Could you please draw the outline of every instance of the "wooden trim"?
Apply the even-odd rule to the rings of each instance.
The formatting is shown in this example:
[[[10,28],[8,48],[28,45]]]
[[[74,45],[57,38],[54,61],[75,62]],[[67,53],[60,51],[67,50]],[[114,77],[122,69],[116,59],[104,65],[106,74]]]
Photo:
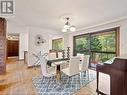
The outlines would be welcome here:
[[[104,51],[95,51],[91,50],[90,52],[97,53],[109,53],[116,54],[116,52],[112,52]],[[79,52],[88,52],[90,50],[85,49],[87,50],[76,51]]]
[[[29,68],[27,69],[39,67],[40,65],[40,64],[36,66],[34,66],[34,65],[26,67]]]
[[[94,53],[94,52],[97,53],[103,53],[112,54],[116,54],[116,52],[112,52],[104,51],[90,51]]]
[[[77,36],[74,36],[73,39],[73,56],[77,55],[76,54],[75,45],[76,45],[76,41],[75,37]]]
[[[108,34],[108,31],[116,31],[118,27],[114,27],[114,28],[107,29],[94,32],[90,33],[91,35],[95,34],[106,33],[107,32]]]
[[[2,74],[6,74],[6,27],[7,23],[5,18],[1,18],[0,16],[0,37],[1,39],[0,40],[2,41],[1,45],[1,49],[0,52],[1,50],[0,54],[1,52],[0,56],[1,54],[0,58],[1,56],[0,69],[0,76]]]
[[[78,37],[83,36],[90,34],[90,35],[102,33],[105,33],[109,31],[116,31],[118,29],[116,28],[120,28],[119,27],[115,27],[113,28],[102,30],[97,31],[89,33],[81,34],[73,36],[73,37],[77,37],[80,36]]]
[[[63,41],[63,38],[59,38],[55,39],[52,39],[52,42],[54,40],[58,40],[62,39]]]
[[[85,33],[87,34],[82,34],[74,36],[74,38],[82,38],[83,36],[87,36],[91,33]]]
[[[6,60],[8,60],[8,56],[7,47],[7,41],[8,41],[6,37]]]
[[[119,26],[116,30],[116,56],[119,56],[120,54],[120,28]]]

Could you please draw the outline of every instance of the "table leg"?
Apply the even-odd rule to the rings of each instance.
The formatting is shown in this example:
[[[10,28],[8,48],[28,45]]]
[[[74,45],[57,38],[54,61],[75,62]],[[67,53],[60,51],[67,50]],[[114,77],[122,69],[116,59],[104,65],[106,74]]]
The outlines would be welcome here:
[[[61,80],[61,76],[60,65],[57,65],[56,74],[56,79],[60,81]]]

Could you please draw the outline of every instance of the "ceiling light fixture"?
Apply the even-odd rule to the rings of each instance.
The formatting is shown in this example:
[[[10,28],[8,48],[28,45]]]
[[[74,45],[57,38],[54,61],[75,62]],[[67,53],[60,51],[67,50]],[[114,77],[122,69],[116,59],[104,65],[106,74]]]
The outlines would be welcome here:
[[[64,18],[66,19],[66,22],[62,30],[62,32],[75,31],[76,29],[77,28],[73,25],[71,25],[69,21],[71,19],[68,17]]]

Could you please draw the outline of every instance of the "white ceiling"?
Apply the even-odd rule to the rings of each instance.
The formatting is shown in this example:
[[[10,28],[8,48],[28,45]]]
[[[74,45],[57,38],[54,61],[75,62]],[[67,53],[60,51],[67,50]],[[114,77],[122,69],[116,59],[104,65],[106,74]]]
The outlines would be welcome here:
[[[79,29],[84,27],[88,27],[94,25],[117,19],[121,18],[122,17],[127,16],[127,0],[15,0],[15,15],[13,18],[9,18],[9,20],[14,22],[20,25],[33,26],[35,26],[47,28],[55,30],[61,31],[62,28],[64,24],[60,19],[61,16],[65,14],[72,14],[74,17],[74,21],[73,19],[72,24],[76,26]]]

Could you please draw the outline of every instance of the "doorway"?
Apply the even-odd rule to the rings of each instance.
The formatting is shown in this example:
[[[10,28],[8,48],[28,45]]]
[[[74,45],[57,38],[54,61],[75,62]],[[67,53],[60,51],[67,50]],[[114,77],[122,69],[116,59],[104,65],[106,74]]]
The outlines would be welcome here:
[[[11,58],[18,59],[19,57],[19,34],[12,33],[10,34],[11,33],[7,34],[7,58]]]

